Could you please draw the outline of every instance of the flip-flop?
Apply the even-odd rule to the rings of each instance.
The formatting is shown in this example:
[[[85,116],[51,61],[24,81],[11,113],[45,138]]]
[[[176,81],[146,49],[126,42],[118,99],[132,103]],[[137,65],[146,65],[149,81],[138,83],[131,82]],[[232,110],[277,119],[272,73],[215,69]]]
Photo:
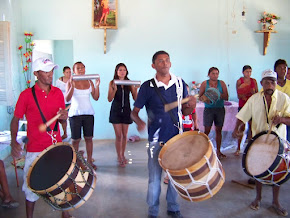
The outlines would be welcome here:
[[[250,208],[253,210],[259,210],[260,206],[260,201],[258,201],[257,205],[252,204],[254,203],[253,201],[250,205]]]
[[[12,208],[17,208],[19,205],[19,203],[13,200],[12,200],[8,202],[2,202],[1,206],[5,208],[14,209]]]
[[[286,211],[287,210],[281,207],[280,208],[277,206],[273,204],[272,207],[276,213],[280,216],[286,216],[284,217],[288,216],[288,212]]]

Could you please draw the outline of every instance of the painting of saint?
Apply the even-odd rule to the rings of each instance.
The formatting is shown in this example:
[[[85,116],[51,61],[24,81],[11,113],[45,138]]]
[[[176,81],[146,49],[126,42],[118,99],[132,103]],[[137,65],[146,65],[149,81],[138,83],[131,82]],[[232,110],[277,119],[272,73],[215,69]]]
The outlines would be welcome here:
[[[93,0],[93,27],[96,28],[108,28],[117,29],[117,0]]]

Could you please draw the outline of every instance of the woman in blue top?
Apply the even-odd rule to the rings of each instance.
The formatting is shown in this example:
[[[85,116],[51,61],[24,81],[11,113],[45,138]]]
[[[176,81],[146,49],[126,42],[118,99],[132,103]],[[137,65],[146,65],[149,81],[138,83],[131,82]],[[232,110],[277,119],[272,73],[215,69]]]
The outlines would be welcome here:
[[[218,68],[214,67],[211,67],[208,72],[208,74],[209,80],[204,81],[201,85],[199,95],[199,97],[203,96],[206,91],[210,88],[214,88],[217,89],[220,94],[220,98],[216,101],[212,103],[208,104],[209,103],[205,103],[205,107],[203,115],[203,124],[205,129],[205,133],[207,136],[210,132],[212,125],[213,121],[215,125],[216,135],[217,155],[219,159],[224,158],[227,156],[223,154],[222,154],[220,150],[222,138],[222,129],[225,115],[224,100],[228,100],[228,93],[226,85],[222,80],[218,80],[219,72]]]

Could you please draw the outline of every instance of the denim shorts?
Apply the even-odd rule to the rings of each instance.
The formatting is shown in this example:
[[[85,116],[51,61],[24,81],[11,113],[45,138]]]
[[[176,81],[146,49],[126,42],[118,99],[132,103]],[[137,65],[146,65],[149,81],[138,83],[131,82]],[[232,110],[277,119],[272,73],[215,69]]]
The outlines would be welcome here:
[[[204,109],[203,118],[203,125],[206,127],[211,127],[214,121],[215,126],[218,127],[222,127],[224,123],[225,113],[225,108],[223,107],[221,108],[206,108]]]
[[[84,137],[93,137],[94,125],[94,116],[92,115],[81,115],[77,116],[69,117],[69,119],[71,130],[71,138],[75,140],[80,139],[81,137],[81,129],[83,129],[83,133]]]

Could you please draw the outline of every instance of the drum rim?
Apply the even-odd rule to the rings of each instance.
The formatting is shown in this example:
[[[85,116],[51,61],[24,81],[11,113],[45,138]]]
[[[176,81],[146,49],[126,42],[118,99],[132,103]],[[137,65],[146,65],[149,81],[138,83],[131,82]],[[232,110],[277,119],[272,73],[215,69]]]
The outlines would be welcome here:
[[[290,175],[288,171],[286,172],[285,172],[283,176],[279,179],[272,182],[275,182],[276,185],[280,185],[287,181],[290,177],[289,177]],[[265,179],[270,176],[271,176],[270,172],[269,174],[261,178],[258,179],[264,180],[261,183],[269,185],[273,185],[274,184],[270,182],[266,182],[270,180]],[[281,163],[285,161],[285,160],[281,158],[280,162],[279,163],[273,171],[274,173],[278,167],[279,167]]]
[[[275,168],[276,168],[278,163],[280,163],[280,162],[282,158],[278,154],[283,154],[284,149],[283,144],[281,139],[276,132],[272,131],[269,133],[275,135],[278,139],[279,144],[279,148],[277,155],[275,159],[269,168],[265,171],[258,175],[255,175],[255,176],[249,173],[246,167],[246,162],[247,154],[254,141],[260,136],[268,133],[268,131],[262,131],[253,137],[247,145],[244,151],[242,158],[242,167],[245,173],[251,177],[261,178],[262,177],[266,177],[271,174],[267,171],[270,170],[272,173]]]
[[[187,174],[187,171],[184,169],[188,169],[190,171],[195,171],[204,165],[206,162],[205,158],[201,158],[201,160],[200,160],[193,165],[189,167],[182,169],[177,170],[166,169],[162,163],[162,157],[168,148],[175,142],[181,138],[190,135],[200,135],[204,137],[208,140],[208,144],[209,144],[208,148],[205,154],[203,155],[205,156],[209,159],[213,152],[211,142],[210,144],[210,140],[207,135],[201,132],[197,131],[188,131],[181,134],[176,135],[166,142],[164,146],[161,149],[158,156],[158,160],[160,165],[165,171],[167,170],[171,173],[170,174],[177,176]]]
[[[76,155],[74,147],[67,142],[58,142],[58,143],[51,145],[42,151],[36,158],[32,163],[27,174],[26,181],[27,181],[27,185],[32,192],[39,194],[44,194],[48,192],[50,192],[56,189],[60,185],[65,182],[73,170],[75,165],[74,163],[76,162]],[[71,165],[66,173],[57,183],[50,187],[46,189],[40,190],[36,190],[30,187],[30,176],[33,169],[38,160],[47,152],[52,149],[59,146],[69,146],[72,148],[73,154]]]

